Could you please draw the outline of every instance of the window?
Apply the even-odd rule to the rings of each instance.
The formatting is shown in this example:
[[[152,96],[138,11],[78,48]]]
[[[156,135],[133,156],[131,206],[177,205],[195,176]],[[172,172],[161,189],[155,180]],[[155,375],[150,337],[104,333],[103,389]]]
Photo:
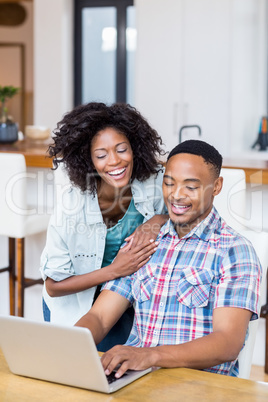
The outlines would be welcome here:
[[[75,7],[75,105],[92,101],[101,101],[110,104],[114,102],[126,102],[134,104],[134,70],[136,43],[135,14],[135,9],[133,5],[133,0],[75,0]]]

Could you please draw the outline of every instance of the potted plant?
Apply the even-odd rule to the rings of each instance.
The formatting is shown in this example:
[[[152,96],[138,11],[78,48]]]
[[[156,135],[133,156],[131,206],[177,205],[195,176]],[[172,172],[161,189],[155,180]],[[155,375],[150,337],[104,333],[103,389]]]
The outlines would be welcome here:
[[[13,86],[0,86],[0,102],[1,106],[0,123],[0,143],[10,143],[14,142],[18,140],[18,128],[14,121],[12,117],[8,115],[8,110],[6,104],[6,99],[11,98],[18,93],[19,89]]]

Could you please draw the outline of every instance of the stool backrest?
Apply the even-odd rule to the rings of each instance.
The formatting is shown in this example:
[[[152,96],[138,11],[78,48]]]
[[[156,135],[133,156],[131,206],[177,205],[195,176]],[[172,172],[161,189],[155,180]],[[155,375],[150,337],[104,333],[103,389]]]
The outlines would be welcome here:
[[[260,290],[260,294],[259,313],[262,299],[265,292],[266,281],[266,277],[268,264],[268,232],[256,232],[252,230],[241,230],[240,233],[244,236],[249,240],[250,240],[259,258],[263,270],[262,274],[262,278]],[[254,348],[255,342],[259,321],[259,320],[250,321],[248,331],[248,337],[244,347],[240,353],[238,358],[239,364],[239,377],[249,379],[252,362]]]
[[[245,174],[244,170],[240,169],[234,169],[222,168],[220,176],[224,177],[223,178],[223,187],[219,195],[216,196],[214,200],[214,204],[219,213],[229,226],[233,227],[236,230],[245,229],[244,225],[246,221],[245,217],[246,215],[246,185]]]
[[[26,190],[27,180],[26,165],[24,156],[20,154],[4,153],[0,153],[0,209],[1,213],[0,226],[0,235],[16,238],[20,238],[24,237],[25,226],[25,222],[27,214],[27,194]]]

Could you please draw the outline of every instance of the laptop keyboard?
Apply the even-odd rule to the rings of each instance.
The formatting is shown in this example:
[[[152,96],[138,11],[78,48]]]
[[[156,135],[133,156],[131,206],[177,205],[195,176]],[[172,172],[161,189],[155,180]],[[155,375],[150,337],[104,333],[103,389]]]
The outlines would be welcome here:
[[[109,384],[110,384],[118,380],[119,379],[124,378],[122,377],[127,376],[127,374],[125,373],[119,378],[117,378],[115,377],[116,371],[113,371],[113,372],[106,376]]]

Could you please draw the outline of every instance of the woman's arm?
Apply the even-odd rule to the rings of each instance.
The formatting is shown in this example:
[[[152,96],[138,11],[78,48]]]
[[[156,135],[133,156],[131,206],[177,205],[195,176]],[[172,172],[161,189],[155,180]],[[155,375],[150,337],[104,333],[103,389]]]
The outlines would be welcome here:
[[[133,245],[133,239],[126,245],[120,249],[112,264],[92,272],[85,274],[72,276],[61,281],[55,281],[48,277],[45,282],[47,293],[52,297],[58,297],[80,292],[108,281],[121,277],[130,275],[135,272],[147,262],[156,249],[157,243],[149,240],[137,245]]]

